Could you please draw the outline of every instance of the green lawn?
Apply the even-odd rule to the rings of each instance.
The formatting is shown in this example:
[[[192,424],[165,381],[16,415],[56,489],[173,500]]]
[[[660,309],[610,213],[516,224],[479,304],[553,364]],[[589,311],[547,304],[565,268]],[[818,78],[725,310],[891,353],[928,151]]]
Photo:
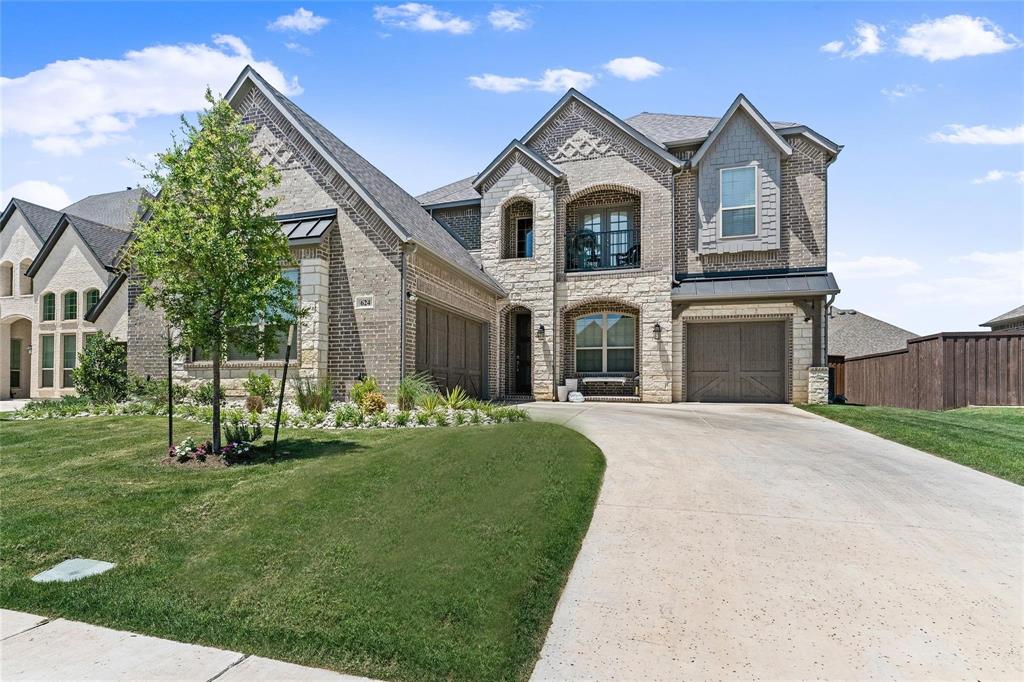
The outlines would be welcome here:
[[[157,464],[166,449],[164,419],[147,417],[98,417],[69,420],[0,422],[0,606],[88,622],[386,679],[526,679],[532,669],[559,595],[590,520],[605,466],[598,447],[571,430],[544,423],[352,432],[284,431],[282,448],[296,455],[286,461],[222,469],[190,470]],[[68,584],[35,585],[29,576],[62,560],[78,556],[117,562],[110,573]],[[176,437],[207,436],[208,425],[178,424]]]
[[[843,405],[805,405],[803,409],[877,435],[939,456],[975,469],[1024,485],[1024,409],[1012,408],[969,408],[940,412],[880,407],[870,407]]]

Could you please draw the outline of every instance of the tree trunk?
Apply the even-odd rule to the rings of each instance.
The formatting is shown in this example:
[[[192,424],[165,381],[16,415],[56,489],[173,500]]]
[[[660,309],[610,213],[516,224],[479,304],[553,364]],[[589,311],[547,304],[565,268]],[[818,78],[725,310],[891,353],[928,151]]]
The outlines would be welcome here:
[[[212,362],[213,382],[213,425],[212,429],[213,449],[214,453],[219,453],[221,450],[221,422],[220,385],[221,353],[219,342],[214,348],[211,355]]]

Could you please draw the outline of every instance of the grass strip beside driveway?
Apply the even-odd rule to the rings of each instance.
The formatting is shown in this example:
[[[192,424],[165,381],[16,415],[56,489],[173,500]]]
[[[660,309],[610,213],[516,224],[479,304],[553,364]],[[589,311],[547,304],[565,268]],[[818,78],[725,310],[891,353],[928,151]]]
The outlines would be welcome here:
[[[0,495],[4,514],[0,545],[0,606],[76,620],[385,679],[526,679],[532,669],[556,603],[591,517],[604,467],[604,457],[592,443],[573,431],[552,424],[526,423],[456,428],[330,432],[285,430],[280,448],[295,455],[281,462],[200,471],[158,464],[166,449],[164,419],[148,417],[97,417],[81,419],[0,423]],[[119,565],[107,574],[68,584],[34,584],[28,578],[70,556],[112,561]],[[176,437],[205,437],[208,425],[178,424]]]
[[[927,452],[1024,486],[1024,408],[968,408],[939,412],[884,407],[841,405],[803,405],[803,409],[902,444]]]

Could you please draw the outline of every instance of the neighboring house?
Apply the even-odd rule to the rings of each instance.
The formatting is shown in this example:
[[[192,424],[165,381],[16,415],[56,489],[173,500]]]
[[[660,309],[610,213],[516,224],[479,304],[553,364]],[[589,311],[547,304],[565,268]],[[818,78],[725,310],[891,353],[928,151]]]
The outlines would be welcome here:
[[[127,293],[116,267],[122,246],[128,240],[143,197],[147,194],[142,188],[90,196],[57,212],[16,198],[11,200],[0,218],[0,398],[23,397],[54,397],[75,392],[70,372],[87,337],[100,329],[126,342],[127,338]]]
[[[1000,331],[1024,330],[1024,305],[1021,305],[978,326],[987,327],[993,332]]]
[[[441,387],[461,386],[479,397],[549,399],[566,379],[577,379],[588,398],[666,402],[673,400],[823,402],[827,395],[825,309],[839,288],[827,268],[827,170],[842,148],[802,124],[769,122],[740,94],[721,118],[644,113],[624,121],[573,89],[520,138],[513,139],[482,172],[415,199],[247,66],[226,97],[255,129],[253,148],[282,172],[276,218],[289,238],[297,266],[287,274],[298,282],[300,303],[310,311],[300,324],[292,370],[299,377],[329,379],[340,397],[362,376],[374,375],[387,393],[412,372],[429,372]],[[129,366],[138,373],[154,377],[166,375],[166,331],[159,314],[140,306],[137,287],[130,281],[115,291],[126,296]],[[284,347],[265,357],[229,352],[223,374],[230,390],[252,371],[281,374]],[[212,375],[209,362],[197,355],[178,362],[174,373],[181,379],[200,380]],[[86,222],[103,220],[92,213],[67,221],[73,234],[91,234]]]
[[[830,396],[846,395],[847,389],[846,381],[845,360],[852,358],[905,349],[909,340],[917,338],[917,334],[888,323],[856,310],[829,306],[827,319],[828,341],[829,388]]]

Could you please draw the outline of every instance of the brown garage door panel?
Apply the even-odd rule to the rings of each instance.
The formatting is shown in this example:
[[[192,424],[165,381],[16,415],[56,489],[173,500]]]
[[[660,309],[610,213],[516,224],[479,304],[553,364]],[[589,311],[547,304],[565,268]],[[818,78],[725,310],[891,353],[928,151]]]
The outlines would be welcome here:
[[[483,392],[483,358],[485,342],[484,325],[479,322],[419,301],[417,308],[417,371],[430,373],[441,390],[448,390],[458,386],[471,395],[480,397]]]
[[[785,327],[783,322],[694,323],[687,325],[687,394],[690,401],[723,402],[784,402],[786,388]]]

